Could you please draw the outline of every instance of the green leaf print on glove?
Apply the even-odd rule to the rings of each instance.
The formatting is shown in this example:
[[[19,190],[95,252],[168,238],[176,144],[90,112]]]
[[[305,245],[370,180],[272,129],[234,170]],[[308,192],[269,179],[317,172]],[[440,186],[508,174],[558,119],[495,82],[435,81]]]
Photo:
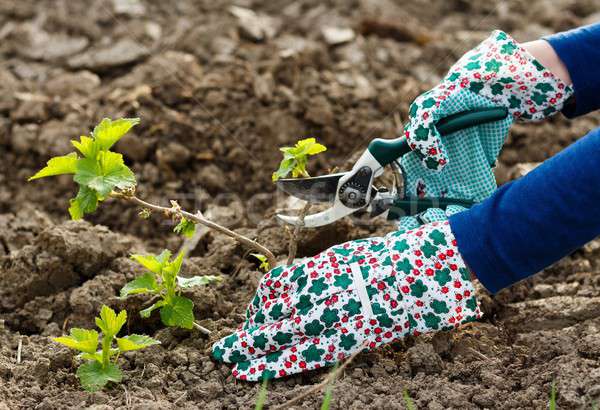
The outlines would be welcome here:
[[[447,222],[434,222],[406,232],[398,231],[382,237],[353,241],[332,247],[299,264],[275,269],[265,275],[260,283],[255,297],[248,307],[245,321],[236,332],[218,341],[213,347],[213,357],[217,360],[234,364],[232,373],[236,378],[253,381],[281,377],[330,365],[363,348],[372,349],[408,335],[453,328],[463,323],[477,319],[481,314],[475,298],[473,284],[462,272],[468,271],[456,247],[456,243]]]
[[[457,95],[466,92],[483,97],[494,106],[507,107],[514,118],[533,121],[541,120],[561,110],[565,102],[571,95],[573,90],[556,77],[508,35],[501,31],[494,31],[490,36],[474,49],[468,52],[456,63],[452,66],[444,79],[438,86],[416,98],[409,110],[410,120],[405,129],[405,135],[411,148],[418,153],[421,160],[426,167],[433,170],[441,170],[449,161],[447,150],[434,124],[439,120],[453,113],[452,107],[457,101]]]

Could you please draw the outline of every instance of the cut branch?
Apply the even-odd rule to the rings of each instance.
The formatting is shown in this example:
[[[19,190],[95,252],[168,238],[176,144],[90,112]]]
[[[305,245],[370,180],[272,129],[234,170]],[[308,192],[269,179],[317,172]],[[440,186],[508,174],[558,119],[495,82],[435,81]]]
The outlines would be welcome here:
[[[291,265],[295,258],[297,251],[300,231],[304,225],[304,220],[309,209],[311,204],[308,201],[304,206],[300,212],[298,216],[298,224],[294,228],[292,232],[288,248],[288,254],[287,265]]]
[[[202,333],[207,334],[205,335],[210,335],[212,332],[206,328],[195,322],[193,322],[193,327],[198,330]]]
[[[172,201],[172,207],[166,207],[149,203],[137,197],[133,193],[126,192],[112,192],[111,197],[127,200],[132,202],[140,206],[145,209],[162,213],[169,217],[175,216],[180,218],[183,217],[195,223],[203,225],[214,230],[222,233],[236,240],[240,243],[266,256],[270,266],[275,268],[276,264],[276,258],[271,251],[262,245],[255,241],[207,219],[199,212],[195,214],[182,210],[176,202]]]

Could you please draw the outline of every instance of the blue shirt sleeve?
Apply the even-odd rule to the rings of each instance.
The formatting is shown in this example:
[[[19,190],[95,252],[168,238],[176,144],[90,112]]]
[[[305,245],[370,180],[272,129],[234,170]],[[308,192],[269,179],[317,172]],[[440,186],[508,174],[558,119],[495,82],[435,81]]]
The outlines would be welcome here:
[[[580,116],[600,108],[600,22],[591,25],[582,27],[569,31],[548,36],[543,39],[549,42],[565,65],[572,79],[575,95],[574,103],[565,105],[563,112],[569,118]]]
[[[550,265],[600,235],[600,127],[545,162],[523,177],[499,188],[490,197],[468,210],[452,216],[450,222],[460,252],[467,264],[486,288],[493,293],[533,274]]]

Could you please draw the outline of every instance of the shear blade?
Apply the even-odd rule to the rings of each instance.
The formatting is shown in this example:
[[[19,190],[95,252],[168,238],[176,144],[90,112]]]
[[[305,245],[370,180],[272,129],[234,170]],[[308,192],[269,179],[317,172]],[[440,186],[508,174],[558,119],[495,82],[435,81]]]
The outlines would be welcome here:
[[[304,178],[291,178],[281,179],[276,182],[277,187],[288,194],[312,203],[317,202],[332,202],[335,200],[339,179],[347,173],[337,173],[323,176]]]
[[[324,211],[310,215],[306,215],[302,223],[301,222],[299,217],[279,214],[276,215],[279,219],[288,224],[297,226],[299,225],[308,228],[318,227],[326,225],[336,221],[358,210],[354,209],[348,208],[340,204],[337,204],[332,207]]]

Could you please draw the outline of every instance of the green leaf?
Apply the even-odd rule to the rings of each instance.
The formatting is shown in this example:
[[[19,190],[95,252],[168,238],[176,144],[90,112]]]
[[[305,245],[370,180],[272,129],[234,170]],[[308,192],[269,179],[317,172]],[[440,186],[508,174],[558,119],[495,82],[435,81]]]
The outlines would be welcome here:
[[[151,254],[147,255],[134,254],[130,257],[139,264],[155,274],[160,274],[163,267],[163,263],[156,256]]]
[[[182,217],[180,221],[174,228],[174,232],[178,234],[180,234],[188,238],[190,238],[194,235],[196,227],[195,223],[189,220],[184,217]]]
[[[78,155],[74,152],[65,155],[52,158],[48,161],[46,166],[28,179],[29,181],[45,177],[52,176],[67,174],[74,174],[76,171],[76,164],[78,160]]]
[[[270,266],[268,262],[268,260],[266,256],[262,254],[256,253],[251,253],[250,255],[254,256],[256,258],[261,262],[259,266],[259,269],[263,269],[266,273],[269,270]]]
[[[267,397],[268,378],[264,378],[263,381],[262,385],[257,397],[254,410],[263,410]]]
[[[95,191],[85,186],[80,186],[79,191],[76,197],[70,200],[70,206],[68,210],[73,220],[77,220],[82,218],[86,213],[93,213],[97,209],[98,201],[97,195]]]
[[[85,360],[97,361],[101,363],[102,361],[102,352],[100,351],[96,351],[98,352],[90,353],[81,353],[78,357]]]
[[[110,338],[118,334],[122,327],[126,322],[127,318],[127,314],[125,310],[122,311],[117,315],[114,310],[105,305],[103,305],[101,309],[100,316],[95,318],[96,325],[101,329],[105,337]]]
[[[171,302],[162,307],[160,314],[162,323],[168,326],[173,326],[187,329],[191,329],[193,326],[194,317],[193,312],[193,303],[190,299],[180,296],[176,296],[172,298]]]
[[[134,126],[140,123],[139,118],[124,118],[113,121],[105,117],[94,129],[92,134],[101,150],[108,150]]]
[[[162,300],[155,303],[149,307],[140,311],[140,316],[143,318],[149,318],[152,312],[157,309],[163,307],[166,303]]]
[[[176,283],[176,279],[180,271],[183,261],[185,254],[184,250],[181,250],[173,261],[168,262],[164,265],[162,270],[164,283],[167,288],[173,288]]]
[[[145,335],[131,334],[133,335],[126,336],[122,338],[116,338],[118,347],[121,352],[136,350],[139,350],[152,345],[156,345],[162,342]]]
[[[122,373],[118,366],[113,363],[109,363],[106,368],[103,368],[102,364],[97,362],[89,362],[80,366],[77,371],[77,375],[84,389],[91,392],[100,390],[109,382],[119,383],[122,379]]]
[[[179,287],[184,288],[189,288],[197,286],[203,286],[215,282],[221,281],[223,279],[219,276],[211,275],[206,275],[202,276],[195,276],[188,278],[181,277],[177,276],[177,280]]]
[[[70,335],[54,338],[51,340],[82,352],[91,354],[95,353],[98,347],[98,338],[99,336],[98,331],[78,328],[74,328],[70,330]]]
[[[101,197],[106,197],[115,187],[121,189],[129,188],[135,186],[136,182],[133,172],[125,165],[121,154],[108,151],[103,151],[98,153],[97,159],[87,158],[82,159],[77,162],[77,168],[74,180],[81,185],[86,186],[98,192]]]
[[[279,169],[274,172],[272,176],[273,181],[285,177],[291,173],[293,177],[304,176],[304,177],[308,176],[306,169],[306,167],[308,156],[315,155],[326,150],[325,146],[316,142],[315,138],[307,138],[297,142],[294,147],[283,147],[279,150],[283,152],[284,157],[280,164]]]
[[[156,292],[158,289],[155,273],[148,272],[143,275],[136,278],[132,281],[128,282],[120,291],[120,297],[124,298],[130,295],[137,294],[152,292]]]
[[[98,145],[94,139],[87,136],[80,136],[80,141],[71,140],[71,144],[85,157],[91,159],[95,159],[100,149]]]
[[[157,257],[156,255],[156,260],[163,266],[167,264],[169,261],[172,255],[171,251],[167,250],[169,249],[164,249]]]
[[[326,148],[324,145],[317,143],[315,138],[307,138],[297,142],[294,148],[294,153],[298,155],[313,155],[317,154],[326,150]]]

